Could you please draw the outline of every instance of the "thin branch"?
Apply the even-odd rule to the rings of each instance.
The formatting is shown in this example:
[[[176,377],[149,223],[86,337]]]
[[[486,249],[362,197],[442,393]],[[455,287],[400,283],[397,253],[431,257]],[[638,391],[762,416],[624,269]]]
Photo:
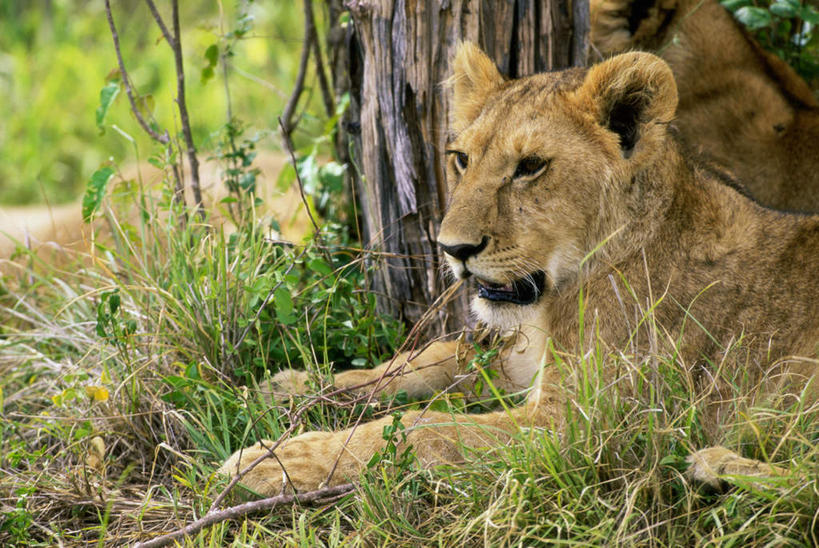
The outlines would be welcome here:
[[[289,155],[291,163],[294,169],[301,198],[314,229],[314,238],[325,257],[329,265],[332,266],[332,257],[328,249],[324,244],[321,235],[320,229],[313,215],[305,194],[303,182],[299,173],[294,151],[292,140],[289,133],[286,129],[281,116],[279,122],[280,129],[282,133],[282,138],[286,149]]]
[[[174,36],[170,33],[167,27],[157,9],[153,1],[154,0],[146,0],[146,4],[147,4],[151,12],[153,17],[160,29],[166,41],[173,50],[175,47],[175,40]]]
[[[191,186],[194,197],[195,205],[200,218],[204,218],[204,213],[199,172],[199,163],[192,135],[189,116],[186,104],[184,68],[182,55],[181,36],[179,20],[178,0],[172,0],[172,16],[173,34],[171,34],[152,0],[145,0],[166,41],[172,49],[177,77],[177,96],[176,100],[179,112],[191,176]]]
[[[312,0],[304,0],[304,6],[305,18],[310,24],[305,26],[310,28],[310,33],[309,37],[313,47],[313,52],[315,57],[316,69],[326,114],[328,117],[332,117],[335,109],[334,104],[333,97],[324,69],[320,43],[316,29],[312,6]]]
[[[178,163],[174,162],[172,166],[172,170],[174,177],[175,186],[174,188],[173,201],[176,204],[181,204],[183,209],[182,224],[186,226],[188,218],[186,210],[187,206],[184,193],[184,188],[180,172]]]
[[[298,72],[292,93],[286,104],[281,117],[284,134],[288,135],[292,132],[294,125],[292,121],[295,111],[304,88],[304,84],[310,55],[311,45],[311,32],[312,18],[305,17],[305,30]],[[306,5],[310,0],[304,0],[305,4],[305,10],[307,10]]]
[[[142,115],[141,111],[137,106],[136,101],[124,63],[121,52],[118,34],[112,15],[109,0],[105,0],[105,10],[108,23],[112,36],[116,55],[120,72],[133,113],[138,122],[145,132],[149,134],[153,139],[163,144],[167,144],[171,141],[167,131],[161,135],[154,130],[147,122]]]
[[[241,453],[245,448],[240,451],[240,457],[237,462],[237,469],[236,474],[232,476],[230,482],[214,500],[207,514],[215,511],[215,510],[228,494],[238,483],[244,477],[260,463],[269,458],[275,458],[281,464],[274,452],[289,436],[300,424],[302,414],[308,409],[316,405],[317,401],[309,402],[297,410],[291,421],[291,425],[279,438],[271,447],[267,447],[267,453],[259,456],[249,464],[240,470],[239,465],[241,462]],[[295,491],[295,487],[290,479],[289,475],[283,466],[282,466],[287,482]]]
[[[183,537],[195,534],[205,527],[230,519],[240,518],[249,514],[269,509],[278,505],[296,503],[311,503],[341,496],[353,491],[354,486],[350,483],[321,489],[305,493],[292,495],[284,494],[242,504],[214,512],[210,512],[201,518],[174,532],[154,538],[149,541],[137,543],[134,548],[149,548],[165,546]]]
[[[279,120],[279,124],[285,146],[296,174],[296,177],[302,201],[307,211],[308,216],[313,226],[315,235],[319,237],[320,230],[313,216],[305,195],[302,181],[299,175],[297,164],[293,148],[293,144],[288,131],[285,126],[286,122],[280,117]]]
[[[199,216],[204,218],[204,213],[199,174],[199,163],[194,145],[185,96],[185,83],[180,29],[178,7],[178,0],[172,0],[172,14],[175,43],[173,48],[177,75],[177,102],[185,141],[192,179],[191,185]]]

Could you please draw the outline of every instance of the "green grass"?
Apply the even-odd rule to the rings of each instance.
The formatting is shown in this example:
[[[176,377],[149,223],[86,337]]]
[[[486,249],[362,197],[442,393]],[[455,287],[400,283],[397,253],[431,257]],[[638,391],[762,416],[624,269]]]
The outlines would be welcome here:
[[[178,528],[205,512],[225,482],[212,474],[227,454],[260,438],[276,439],[292,425],[289,418],[300,406],[309,406],[298,431],[338,429],[351,425],[362,411],[370,419],[389,412],[389,401],[367,408],[306,398],[273,406],[255,387],[267,367],[304,366],[323,374],[329,363],[344,364],[348,357],[324,342],[333,336],[356,338],[359,324],[375,323],[380,360],[400,341],[400,327],[377,315],[364,293],[360,265],[346,253],[343,233],[324,233],[335,262],[327,275],[311,276],[311,261],[327,260],[322,249],[282,247],[262,239],[252,223],[231,238],[193,226],[179,234],[173,213],[130,228],[121,220],[122,232],[105,253],[61,271],[35,265],[4,276],[1,313],[8,318],[0,335],[0,386],[3,394],[0,453],[0,543],[21,545],[131,542]],[[185,544],[298,546],[335,545],[606,545],[663,546],[812,545],[819,535],[819,407],[750,407],[744,399],[746,379],[726,375],[723,380],[736,391],[723,408],[732,421],[715,429],[686,369],[670,355],[631,356],[626,348],[622,353],[599,351],[585,358],[561,356],[570,398],[567,431],[525,430],[509,445],[468,453],[466,465],[422,470],[412,461],[387,457],[366,472],[354,494],[318,507],[285,506],[235,522],[220,523],[187,540]],[[767,483],[737,481],[727,492],[713,492],[690,483],[683,474],[687,454],[720,441],[745,455],[785,465],[790,475]],[[270,303],[257,315],[261,303],[279,281],[287,285],[292,304]],[[623,371],[622,392],[603,383],[605,370]],[[146,233],[142,246],[124,244],[129,229]],[[347,302],[336,303],[344,279],[351,284]],[[743,355],[740,344],[727,359]],[[424,406],[401,401],[398,408]]]
[[[374,361],[386,357],[403,332],[395,321],[376,316],[372,296],[364,292],[360,262],[350,262],[343,236],[328,232],[323,237],[327,252],[272,243],[262,235],[263,226],[248,221],[246,229],[230,236],[193,224],[180,233],[175,212],[130,226],[124,218],[110,224],[118,231],[110,247],[98,247],[96,257],[84,257],[58,271],[37,262],[4,275],[0,289],[3,316],[8,318],[0,332],[0,362],[3,418],[0,464],[3,468],[0,536],[13,542],[48,541],[32,524],[60,523],[59,536],[68,542],[107,537],[106,527],[125,522],[133,529],[136,507],[139,522],[171,518],[177,511],[184,520],[210,496],[213,465],[256,438],[280,435],[286,428],[286,415],[274,410],[253,385],[274,362],[283,365],[314,361],[315,355],[339,363],[367,354],[359,349],[366,344]],[[335,412],[320,407],[309,414],[311,425],[334,429],[355,411]],[[287,289],[287,299],[271,298],[269,306],[261,307],[269,295],[279,295],[278,288]],[[369,330],[362,333],[352,322],[369,317]]]
[[[213,472],[228,454],[261,438],[276,439],[293,426],[292,417],[301,412],[296,431],[339,429],[403,409],[427,406],[401,397],[364,406],[340,397],[330,401],[309,396],[273,404],[257,385],[283,367],[307,368],[325,380],[333,368],[368,367],[388,358],[406,335],[401,324],[379,315],[366,282],[372,258],[361,255],[348,227],[326,221],[320,246],[314,241],[294,246],[273,241],[247,202],[234,234],[193,222],[180,230],[181,213],[169,206],[166,191],[118,183],[100,205],[97,239],[89,254],[55,261],[20,248],[18,260],[0,267],[0,546],[121,545],[178,529],[205,513],[226,483]],[[689,371],[670,351],[649,356],[601,345],[589,356],[560,355],[555,366],[565,371],[568,423],[566,431],[522,430],[510,444],[465,453],[465,464],[424,470],[398,452],[388,452],[364,473],[354,493],[314,506],[281,506],[243,519],[219,523],[183,541],[185,546],[536,546],[540,545],[711,546],[811,546],[819,540],[819,404],[747,402],[748,378],[722,372],[729,393],[721,408],[728,420],[715,425]],[[156,152],[138,130],[121,95],[109,116],[105,134],[98,137],[94,117],[105,76],[114,62],[99,3],[54,2],[53,24],[45,25],[37,7],[10,23],[16,4],[0,1],[0,75],[11,58],[14,78],[0,79],[9,100],[0,105],[0,117],[8,126],[0,175],[4,195],[24,202],[60,186],[67,199],[107,155],[128,164]],[[198,77],[207,47],[214,42],[215,11],[188,10],[184,20],[204,22],[186,27],[185,44],[195,134],[206,151],[218,146],[226,118],[224,89],[215,79],[202,86]],[[768,482],[734,481],[727,491],[715,492],[690,483],[684,473],[688,454],[715,443],[788,468],[788,475]],[[292,76],[296,47],[276,56],[279,37],[292,34],[298,6],[276,2],[259,6],[257,27],[274,30],[241,43],[235,64],[275,82]],[[141,92],[154,94],[159,123],[174,127],[168,54],[146,28],[146,15],[135,11],[125,53]],[[300,134],[301,168],[308,186],[332,202],[323,211],[343,211],[337,164],[318,168],[315,150],[325,146],[332,124],[308,115],[308,130]],[[283,101],[276,92],[237,73],[230,79],[235,113],[270,128]],[[478,412],[499,402],[477,402],[466,409],[460,396],[435,398],[435,410]],[[20,68],[34,51],[55,63]],[[603,382],[612,368],[623,374],[616,386]],[[742,362],[741,340],[725,359]],[[642,323],[650,332],[658,329],[649,310]],[[248,496],[237,489],[226,505]],[[134,136],[133,145],[112,127]]]
[[[0,134],[0,201],[4,204],[57,203],[77,199],[91,173],[104,161],[133,162],[133,147],[109,126],[114,125],[129,132],[143,151],[152,151],[147,137],[137,130],[124,92],[119,95],[108,116],[109,125],[101,135],[94,117],[107,76],[118,66],[101,1],[53,1],[47,11],[41,3],[0,0],[0,119],[3,125]],[[254,2],[248,12],[254,17],[253,30],[235,44],[234,68],[231,86],[233,109],[238,116],[253,121],[248,133],[274,128],[297,70],[301,8],[294,2]],[[181,15],[188,99],[196,145],[213,150],[214,137],[227,121],[225,92],[219,75],[203,83],[200,75],[207,64],[205,53],[209,46],[220,41],[221,26],[230,31],[235,23],[236,2],[223,2],[225,13],[220,17],[217,2],[193,3],[183,1]],[[156,121],[175,135],[179,125],[174,102],[176,84],[172,57],[142,2],[112,2],[114,17],[120,31],[126,65],[138,93],[152,96]],[[165,4],[156,3],[164,12]]]

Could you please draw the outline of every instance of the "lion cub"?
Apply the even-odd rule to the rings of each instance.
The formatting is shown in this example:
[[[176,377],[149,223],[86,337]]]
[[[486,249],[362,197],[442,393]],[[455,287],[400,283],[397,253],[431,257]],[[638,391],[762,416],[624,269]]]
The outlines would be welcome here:
[[[566,403],[564,380],[549,361],[553,351],[581,354],[596,346],[655,353],[662,341],[638,335],[631,308],[655,306],[654,319],[679,352],[679,360],[698,371],[703,391],[716,381],[706,364],[717,363],[736,336],[743,333],[743,360],[728,358],[722,368],[748,368],[747,374],[769,385],[797,390],[816,373],[815,361],[793,359],[773,369],[770,363],[787,355],[814,357],[819,333],[819,218],[777,212],[763,208],[723,183],[705,167],[690,164],[673,128],[678,91],[667,63],[650,53],[626,53],[592,67],[505,80],[487,56],[471,43],[461,45],[453,62],[454,111],[451,126],[456,136],[447,148],[450,203],[438,239],[455,277],[474,280],[473,312],[488,326],[516,332],[494,364],[503,389],[529,391],[525,404],[515,410],[465,416],[414,410],[401,418],[418,459],[425,465],[462,461],[461,448],[505,443],[521,426],[560,428]],[[271,494],[288,487],[303,490],[354,480],[373,454],[386,445],[381,432],[390,417],[338,432],[310,432],[286,441],[242,479],[257,492]],[[359,390],[406,391],[417,397],[448,387],[460,374],[456,342],[436,342],[415,355],[403,354],[373,370],[338,373],[335,385]],[[692,458],[694,476],[710,482],[720,473],[773,473],[772,469],[719,447],[702,450]],[[267,452],[267,442],[236,452],[220,470],[233,475]],[[285,370],[274,378],[281,389],[304,392],[304,374]]]

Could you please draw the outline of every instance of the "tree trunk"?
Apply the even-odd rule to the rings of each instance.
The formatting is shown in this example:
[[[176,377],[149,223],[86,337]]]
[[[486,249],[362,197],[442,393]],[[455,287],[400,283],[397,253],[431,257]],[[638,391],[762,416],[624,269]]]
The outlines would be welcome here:
[[[435,240],[447,200],[443,151],[448,140],[450,95],[442,83],[450,75],[450,62],[459,41],[476,41],[495,61],[503,73],[512,78],[538,72],[583,65],[586,59],[588,22],[588,0],[512,0],[483,2],[463,0],[348,0],[353,22],[346,41],[351,108],[345,126],[352,140],[353,170],[363,222],[362,239],[380,261],[373,280],[380,311],[414,322],[419,319],[446,285]],[[466,297],[462,297],[427,327],[427,332],[440,333],[464,319]]]

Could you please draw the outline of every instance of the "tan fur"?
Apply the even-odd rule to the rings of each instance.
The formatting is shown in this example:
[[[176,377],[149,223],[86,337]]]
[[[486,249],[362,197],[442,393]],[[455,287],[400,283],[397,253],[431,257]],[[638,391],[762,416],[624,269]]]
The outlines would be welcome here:
[[[734,336],[744,332],[743,357],[729,356],[724,368],[744,367],[748,377],[794,392],[816,373],[812,362],[795,359],[771,370],[771,362],[786,355],[815,356],[819,325],[815,312],[819,303],[819,218],[767,211],[719,181],[707,168],[690,164],[670,125],[678,97],[670,67],[658,57],[642,53],[623,54],[585,71],[576,69],[504,82],[484,54],[472,45],[463,45],[454,60],[454,103],[469,105],[456,111],[453,127],[462,128],[447,148],[469,156],[466,165],[456,166],[456,153],[449,158],[450,205],[437,240],[443,246],[487,244],[463,261],[447,255],[453,274],[503,284],[543,270],[547,280],[541,297],[531,304],[505,303],[474,297],[473,311],[486,325],[515,332],[494,365],[507,390],[529,390],[526,404],[512,411],[465,417],[424,411],[408,413],[402,419],[420,461],[428,465],[462,460],[459,448],[504,443],[522,426],[561,427],[568,382],[550,363],[549,339],[554,348],[577,356],[599,346],[619,351],[631,344],[637,355],[679,347],[679,361],[696,371],[703,393],[715,390],[714,371],[708,371],[706,358],[717,364]],[[389,418],[339,432],[307,433],[287,441],[241,480],[259,493],[271,494],[287,488],[307,489],[354,480],[376,450],[384,446],[382,431]],[[339,373],[336,385],[357,389],[406,390],[418,397],[446,387],[461,375],[454,342],[436,342],[417,355],[405,354],[375,370]],[[697,477],[708,482],[721,473],[775,474],[774,469],[721,450],[703,451],[694,460]],[[645,337],[627,318],[655,302],[654,319],[671,342]],[[269,441],[235,453],[220,470],[232,475],[268,453]],[[528,156],[550,161],[537,175],[513,177],[520,161]],[[281,372],[273,385],[301,392],[306,389],[303,373]],[[578,306],[582,289],[585,324],[579,325]]]
[[[598,54],[603,57],[634,49],[656,52],[671,66],[678,84],[680,100],[676,121],[684,139],[693,147],[736,177],[761,204],[780,209],[802,211],[819,211],[819,104],[807,84],[785,63],[774,55],[766,52],[744,32],[717,0],[656,0],[641,20],[630,12],[648,1],[624,0],[591,0],[591,41]],[[629,16],[634,20],[630,29]]]

